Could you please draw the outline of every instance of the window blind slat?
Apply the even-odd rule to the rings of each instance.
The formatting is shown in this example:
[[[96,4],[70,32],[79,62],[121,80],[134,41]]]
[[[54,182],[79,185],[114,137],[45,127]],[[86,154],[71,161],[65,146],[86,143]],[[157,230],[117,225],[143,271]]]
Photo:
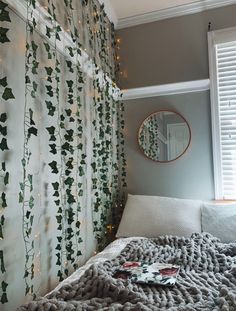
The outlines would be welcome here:
[[[222,187],[221,191],[224,198],[236,198],[236,41],[232,42],[220,43],[215,44],[216,52],[217,92],[218,106],[218,120],[220,137],[220,155],[221,161],[220,165],[221,169],[221,183]]]

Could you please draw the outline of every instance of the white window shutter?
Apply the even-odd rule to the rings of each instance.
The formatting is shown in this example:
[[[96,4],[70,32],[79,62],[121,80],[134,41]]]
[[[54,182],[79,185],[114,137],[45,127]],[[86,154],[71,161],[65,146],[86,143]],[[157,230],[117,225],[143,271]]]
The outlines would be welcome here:
[[[214,172],[216,199],[236,199],[236,28],[227,30],[219,31],[209,33],[209,48],[210,68],[211,90],[212,126],[213,132]]]

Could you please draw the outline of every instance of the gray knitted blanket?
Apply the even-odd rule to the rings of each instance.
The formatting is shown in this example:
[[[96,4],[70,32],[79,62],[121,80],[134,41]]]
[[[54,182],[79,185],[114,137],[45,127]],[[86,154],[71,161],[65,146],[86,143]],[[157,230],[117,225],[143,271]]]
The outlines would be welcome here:
[[[209,234],[195,234],[190,238],[184,238],[169,236],[161,237],[154,239],[141,239],[130,242],[123,250],[119,256],[112,260],[96,265],[92,265],[80,279],[53,292],[45,298],[41,298],[17,309],[17,311],[48,311],[56,310],[63,311],[86,310],[114,310],[135,311],[158,310],[181,311],[200,310],[209,311],[213,310],[236,311],[236,243],[223,244]],[[150,264],[155,262],[176,264],[181,266],[177,283],[172,287],[138,284],[132,283],[128,280],[116,279],[112,277],[116,269],[126,261],[141,261]]]

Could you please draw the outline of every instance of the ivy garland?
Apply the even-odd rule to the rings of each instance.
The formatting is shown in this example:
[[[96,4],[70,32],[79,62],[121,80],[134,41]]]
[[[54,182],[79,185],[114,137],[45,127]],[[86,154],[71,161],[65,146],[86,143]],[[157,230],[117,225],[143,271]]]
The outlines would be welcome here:
[[[7,114],[3,112],[0,116],[0,132],[3,137],[0,144],[0,147],[2,151],[8,150],[6,135],[7,137],[7,126],[5,125],[7,120]],[[1,178],[5,187],[8,185],[9,181],[9,173],[6,168],[6,164],[7,163],[3,162],[1,163],[0,176]],[[7,291],[8,284],[3,280],[1,283],[1,303],[3,304],[8,302],[7,294],[6,289]],[[5,219],[4,214],[2,214],[0,220],[0,239],[2,240],[5,238],[4,233],[4,229]],[[0,265],[2,274],[6,273],[3,250],[0,250]],[[1,194],[1,208],[4,209],[7,207],[7,201],[5,189]]]
[[[33,230],[35,201],[33,185],[33,175],[29,173],[29,169],[32,152],[31,149],[30,144],[32,136],[37,136],[38,132],[34,118],[34,112],[32,108],[32,103],[35,101],[38,87],[36,80],[39,64],[37,54],[38,46],[33,38],[35,32],[36,22],[34,18],[30,19],[32,16],[32,10],[35,9],[35,0],[27,0],[27,9],[26,32],[25,72],[25,95],[24,118],[24,133],[23,156],[22,160],[21,160],[23,172],[23,179],[20,185],[19,202],[22,206],[22,230],[26,256],[25,261],[25,270],[24,274],[25,286],[25,295],[29,294],[35,297],[33,281],[34,277],[34,258],[35,258]]]
[[[79,32],[75,24],[73,16],[74,10],[72,3],[72,0],[64,0],[65,6],[67,11],[68,21],[70,28],[70,33],[74,43],[76,44],[76,48],[74,52],[70,51],[75,57],[77,63],[73,64],[69,59],[65,62],[70,73],[75,74],[75,83],[71,80],[67,81],[68,91],[68,98],[67,102],[71,105],[76,104],[76,112],[72,113],[71,109],[67,109],[66,113],[69,118],[69,122],[76,122],[77,129],[74,133],[73,129],[68,131],[65,138],[68,141],[74,141],[75,156],[70,158],[68,162],[71,166],[67,166],[67,174],[71,173],[73,168],[75,168],[75,180],[69,177],[67,178],[69,186],[74,186],[75,192],[74,200],[76,205],[74,214],[72,207],[68,210],[68,225],[71,225],[75,220],[75,245],[69,240],[69,255],[67,259],[70,260],[75,271],[78,267],[78,260],[82,254],[79,246],[83,241],[80,235],[80,227],[79,214],[81,211],[81,202],[80,198],[83,198],[84,194],[83,185],[83,176],[85,175],[86,155],[84,148],[83,138],[83,128],[84,126],[81,113],[82,108],[81,99],[81,94],[85,80],[79,64],[78,57],[81,53],[81,45],[79,42]],[[74,252],[73,249],[76,249],[75,259],[71,258]],[[69,228],[69,233],[71,233],[73,229]],[[70,234],[70,238],[74,237]]]
[[[5,218],[4,214],[4,210],[7,206],[6,188],[9,183],[9,173],[7,170],[6,161],[2,161],[0,169],[0,177],[2,181],[3,185],[3,190],[1,194],[1,206],[2,212],[1,210],[0,225],[0,238],[1,240],[5,239],[4,232]],[[0,143],[0,148],[3,153],[7,152],[9,149],[7,139],[7,124],[6,126],[7,118],[7,113],[1,113],[0,118],[0,133],[2,137]],[[12,91],[12,88],[9,87],[8,82],[7,76],[0,78],[1,98],[5,101],[12,99],[16,99]],[[11,19],[9,13],[8,5],[4,2],[0,0],[0,23],[11,23]],[[1,24],[0,29],[0,43],[3,44],[11,42],[8,35],[9,28],[4,27],[3,28]],[[8,283],[3,279],[1,283],[1,303],[4,304],[8,302],[7,291]],[[1,273],[4,275],[6,272],[4,257],[4,252],[1,248],[0,253],[0,263]]]
[[[80,215],[84,202],[84,186],[87,167],[86,159],[84,127],[85,123],[85,109],[82,99],[85,82],[85,78],[78,60],[82,53],[79,35],[79,30],[75,24],[75,11],[72,0],[64,0],[64,6],[68,22],[68,30],[77,48],[67,47],[71,59],[60,56],[57,45],[61,40],[61,32],[64,31],[58,23],[56,0],[47,0],[47,9],[52,27],[46,26],[46,38],[42,41],[48,60],[54,65],[44,65],[43,69],[46,74],[44,87],[46,95],[45,104],[49,117],[53,122],[46,127],[49,137],[49,149],[54,158],[48,164],[55,179],[52,183],[54,203],[57,209],[56,217],[57,225],[56,265],[59,266],[58,275],[60,281],[68,276],[71,268],[77,269],[79,260],[82,254],[79,246],[83,241],[81,237],[80,226]],[[98,75],[101,67],[106,74],[114,77],[114,70],[110,58],[114,56],[111,51],[115,44],[113,27],[108,22],[105,17],[104,6],[94,2],[83,0],[84,12],[83,20],[89,28],[88,39],[93,61],[96,65],[96,57],[101,58],[101,64],[96,66],[93,82],[94,89],[93,106],[89,108],[94,111],[92,122],[93,126],[93,154],[92,171],[94,231],[100,249],[106,244],[104,239],[107,225],[115,220],[111,208],[117,205],[120,200],[119,195],[119,168],[118,161],[122,161],[122,186],[125,186],[125,171],[124,146],[118,155],[119,139],[123,147],[123,132],[124,126],[122,112],[118,111],[119,102],[114,100],[109,90],[110,82],[101,87]],[[27,4],[26,37],[25,70],[24,142],[22,164],[23,178],[20,184],[19,201],[22,207],[22,229],[26,255],[24,276],[25,284],[25,295],[30,294],[35,298],[34,281],[34,271],[35,249],[33,233],[35,202],[33,176],[30,172],[32,157],[32,142],[34,137],[38,136],[38,130],[35,119],[34,103],[39,91],[37,80],[39,73],[38,45],[34,39],[37,23],[32,13],[36,6],[36,0],[25,0]],[[0,131],[3,137],[0,143],[0,148],[3,152],[8,149],[6,137],[7,131],[5,124],[8,115],[2,114],[0,118]],[[2,98],[6,100],[15,98],[7,82],[7,77],[2,77],[0,81],[0,85],[3,89]],[[6,4],[0,0],[0,21],[10,22]],[[3,161],[0,168],[0,175],[5,186],[9,183],[9,173]],[[0,43],[10,42],[7,28],[0,27]],[[7,302],[6,288],[8,284],[2,281],[2,303]],[[0,238],[4,237],[4,227],[5,219],[3,214],[0,220]],[[4,257],[1,249],[0,254],[1,272],[5,273]],[[1,196],[3,208],[7,206],[5,191]],[[62,87],[66,86],[66,95],[64,104],[61,92]],[[113,137],[117,137],[117,144],[112,144]],[[121,121],[121,131],[116,129]],[[107,43],[112,41],[110,47]],[[54,44],[49,43],[53,40]]]
[[[46,41],[44,44],[49,59],[53,59],[54,63],[54,67],[44,67],[47,75],[47,83],[45,84],[46,92],[48,98],[45,102],[48,109],[48,115],[54,117],[54,114],[57,120],[57,129],[53,126],[46,128],[50,136],[49,142],[50,151],[56,158],[51,162],[49,164],[52,173],[58,175],[57,181],[52,182],[54,202],[57,207],[56,219],[58,224],[57,229],[60,234],[57,235],[56,255],[57,259],[56,263],[59,267],[57,274],[61,282],[64,278],[64,275],[68,274],[67,270],[64,266],[65,258],[65,242],[63,238],[66,234],[64,222],[66,215],[65,207],[66,201],[64,190],[64,177],[63,173],[64,169],[63,162],[64,164],[65,146],[63,143],[63,130],[65,126],[65,118],[60,111],[60,81],[61,65],[57,50],[57,40],[60,41],[60,37],[61,27],[57,24],[56,11],[56,7],[52,1],[48,1],[48,5],[47,9],[52,23],[53,23],[53,28],[47,27],[47,31],[46,35],[50,39],[54,37],[54,44],[53,49]],[[60,166],[57,161],[57,154],[60,158]],[[53,103],[54,96],[56,99],[56,104]]]
[[[57,117],[59,121],[58,128],[59,146],[54,143],[50,145],[52,153],[56,155],[59,149],[61,157],[61,164],[59,168],[57,162],[53,161],[49,163],[53,173],[60,173],[59,182],[51,183],[54,189],[55,203],[59,208],[57,214],[58,230],[62,233],[57,236],[58,243],[56,247],[57,265],[61,267],[58,271],[58,276],[60,281],[67,277],[69,273],[68,267],[73,266],[74,271],[78,266],[78,259],[82,254],[79,248],[79,244],[83,242],[80,236],[80,224],[78,216],[81,209],[79,198],[83,196],[83,183],[78,181],[78,174],[80,178],[85,174],[84,168],[86,155],[83,151],[83,145],[80,140],[77,144],[78,137],[81,141],[83,137],[83,129],[82,120],[80,115],[81,101],[80,94],[84,80],[78,62],[74,63],[66,58],[66,67],[68,72],[75,75],[75,83],[72,79],[64,81],[67,88],[67,108],[63,108],[63,113],[60,113],[60,106],[59,89],[61,65],[57,55],[57,51],[56,40],[60,40],[59,33],[61,30],[56,21],[56,8],[52,1],[51,8],[48,8],[48,13],[51,15],[54,22],[55,40],[55,44],[53,52],[48,44],[44,43],[48,56],[55,58],[55,71],[51,68],[44,68],[50,76],[55,72],[54,76],[57,85],[55,89],[50,85],[45,85],[48,91],[48,95],[53,97],[55,91],[58,103],[55,108],[51,102],[46,102],[49,109],[49,114],[54,115],[55,110],[57,113]],[[77,60],[79,55],[81,55],[80,46],[78,39],[78,31],[74,24],[72,1],[66,0],[64,2],[67,9],[71,13],[68,13],[70,25],[71,36],[76,44],[77,48],[67,47],[70,55],[73,59],[75,55]],[[50,135],[50,140],[56,140],[55,133],[56,128],[51,126],[47,129]],[[73,113],[70,106],[77,102],[77,111]],[[52,30],[48,28],[47,33],[49,39],[52,35]],[[73,128],[73,123],[78,125],[76,133]],[[52,78],[48,81],[52,84]],[[60,191],[60,199],[58,198]],[[76,152],[80,153],[78,156]]]
[[[125,151],[124,146],[125,148],[124,131],[125,126],[124,115],[124,104],[122,100],[120,100],[118,104],[118,107],[117,124],[118,122],[117,131],[118,144],[117,149],[118,149],[117,156],[117,161],[120,168],[119,179],[119,198],[117,204],[116,215],[116,219],[115,224],[118,225],[120,221],[122,214],[125,202],[125,188],[127,187],[126,178],[126,164]]]

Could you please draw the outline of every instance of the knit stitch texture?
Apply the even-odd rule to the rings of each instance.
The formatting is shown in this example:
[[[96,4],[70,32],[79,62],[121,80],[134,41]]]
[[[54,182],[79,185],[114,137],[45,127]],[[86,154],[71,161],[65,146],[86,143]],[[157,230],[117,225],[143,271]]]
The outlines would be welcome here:
[[[17,311],[73,311],[78,310],[141,311],[156,310],[183,311],[236,311],[236,243],[224,244],[209,234],[193,234],[191,238],[187,238],[171,236],[166,236],[153,239],[143,239],[131,241],[115,259],[89,267],[81,278],[66,285],[44,297],[38,299],[18,308]],[[128,280],[117,279],[113,278],[113,274],[120,265],[127,261],[141,261],[150,264],[156,262],[180,265],[180,271],[177,282],[173,287],[138,284],[132,283]]]

